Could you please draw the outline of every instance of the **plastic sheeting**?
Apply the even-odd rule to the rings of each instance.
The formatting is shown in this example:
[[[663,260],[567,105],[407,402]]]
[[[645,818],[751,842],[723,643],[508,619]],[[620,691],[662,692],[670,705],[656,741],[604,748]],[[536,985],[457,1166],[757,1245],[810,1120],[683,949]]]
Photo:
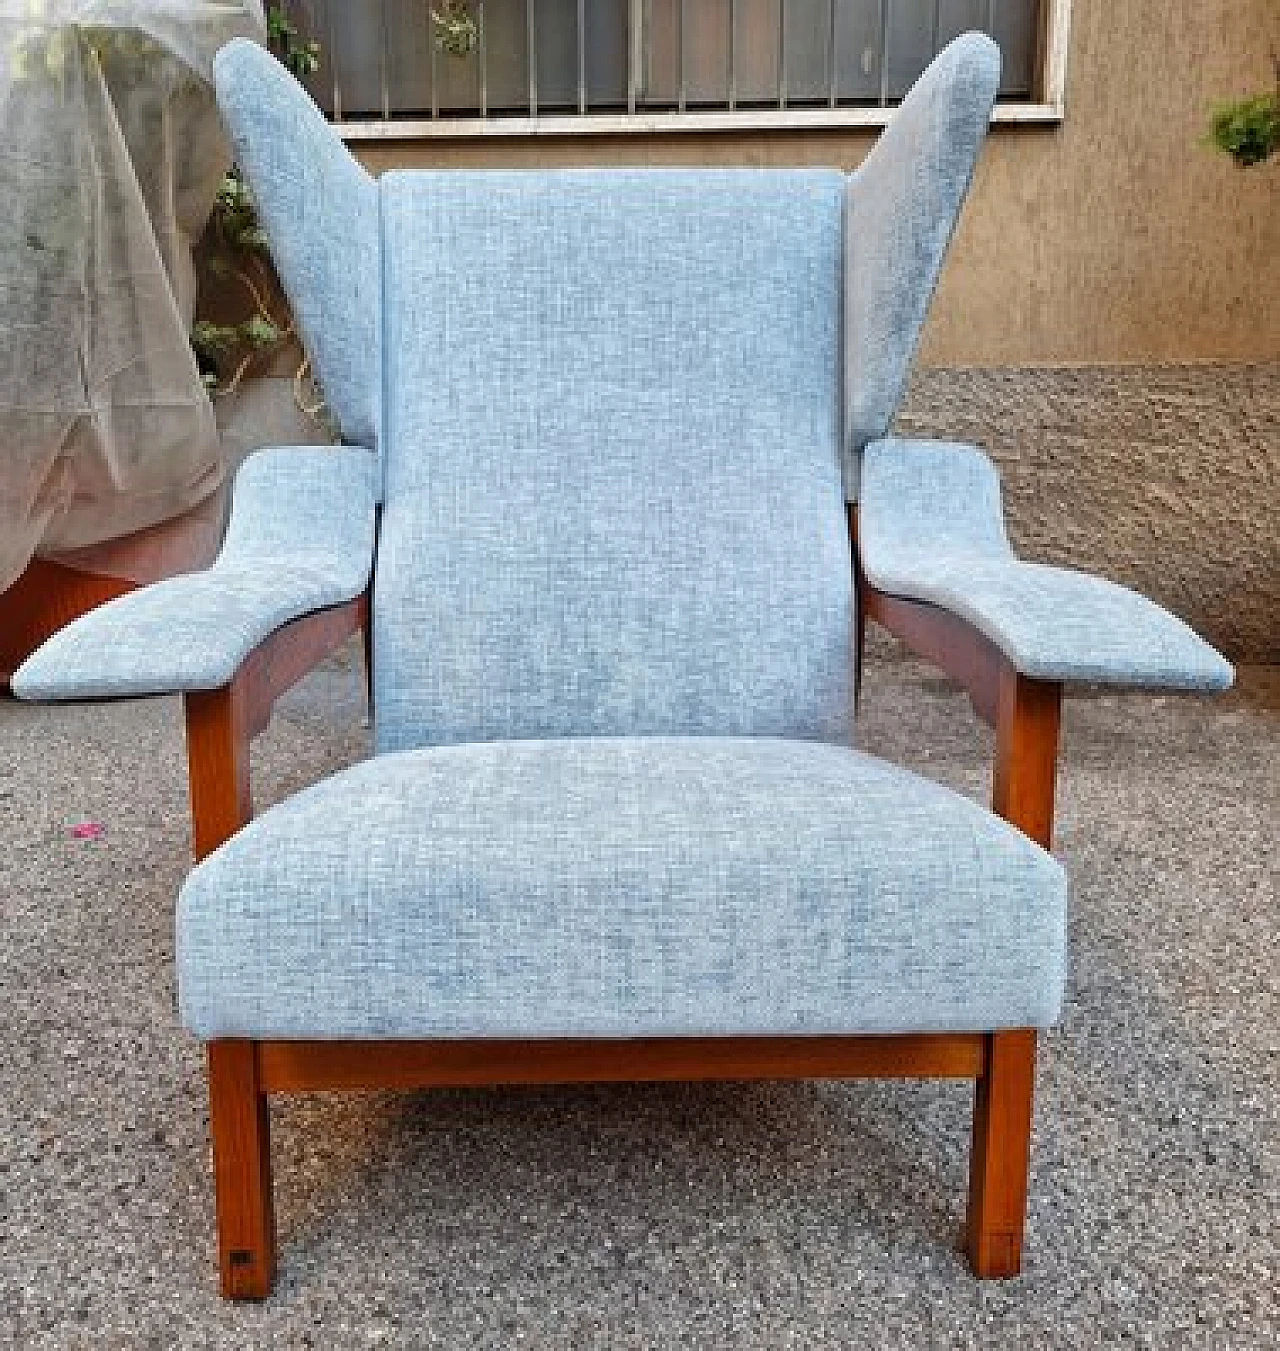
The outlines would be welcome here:
[[[205,225],[230,154],[212,96],[212,60],[219,46],[234,37],[264,35],[262,0],[0,0],[0,591],[15,581],[33,555],[62,557],[151,527],[210,503],[228,471],[214,416],[187,340],[196,293],[191,247]],[[169,557],[168,566],[198,566],[204,559]],[[130,575],[129,550],[124,550],[119,575]]]

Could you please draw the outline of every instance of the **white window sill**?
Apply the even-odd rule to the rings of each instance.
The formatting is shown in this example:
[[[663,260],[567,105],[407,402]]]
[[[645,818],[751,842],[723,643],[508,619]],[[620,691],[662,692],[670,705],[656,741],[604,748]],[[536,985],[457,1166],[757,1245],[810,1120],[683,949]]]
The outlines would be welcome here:
[[[540,136],[641,135],[698,132],[756,133],[760,132],[877,129],[886,125],[894,110],[890,107],[829,108],[812,107],[787,109],[648,112],[605,114],[554,114],[422,119],[399,119],[335,122],[335,127],[347,142],[447,139],[456,140]],[[1052,125],[1064,121],[1064,107],[1059,103],[1008,103],[997,104],[992,117],[993,124]]]

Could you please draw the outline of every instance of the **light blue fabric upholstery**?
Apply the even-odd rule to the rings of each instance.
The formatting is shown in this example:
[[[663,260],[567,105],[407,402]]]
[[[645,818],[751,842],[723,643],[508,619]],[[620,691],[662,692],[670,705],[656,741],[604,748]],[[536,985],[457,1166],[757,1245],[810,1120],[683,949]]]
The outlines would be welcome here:
[[[178,912],[178,966],[183,1021],[200,1037],[522,1037],[948,1031],[1048,1025],[1058,1017],[1064,978],[1066,880],[1058,863],[1013,828],[951,791],[844,747],[762,738],[627,738],[493,743],[415,751],[364,762],[270,810],[195,869],[183,890]]]
[[[21,698],[46,700],[130,696],[214,689],[228,682],[241,663],[266,636],[293,618],[355,598],[368,584],[374,548],[376,459],[362,448],[298,447],[260,451],[245,461],[235,479],[231,520],[221,554],[211,569],[159,582],[101,607],[55,635],[21,666],[12,679],[13,692]]]
[[[886,131],[847,185],[844,364],[846,369],[845,483],[850,501],[858,496],[859,455],[865,444],[886,435],[898,408],[937,280],[984,140],[1000,78],[999,46],[983,35],[969,32],[952,42],[923,75],[894,114]]]
[[[379,748],[557,735],[709,733],[845,738],[850,718],[851,561],[839,468],[839,337],[842,177],[832,171],[604,171],[396,174],[383,178],[387,320],[386,494],[375,602],[375,669]]]
[[[271,245],[271,251],[330,408],[347,442],[376,447],[381,398],[381,284],[379,198],[377,184],[347,151],[302,87],[266,50],[242,38],[218,51],[214,71],[218,100],[234,146],[236,160],[247,177]]]
[[[1181,621],[1141,595],[1089,574],[1018,561],[1005,535],[997,471],[982,451],[962,445],[889,439],[866,447],[859,515],[859,551],[867,579],[880,591],[934,604],[964,618],[986,635],[1022,674],[1038,679],[1209,691],[1229,688],[1234,675],[1230,664]]]

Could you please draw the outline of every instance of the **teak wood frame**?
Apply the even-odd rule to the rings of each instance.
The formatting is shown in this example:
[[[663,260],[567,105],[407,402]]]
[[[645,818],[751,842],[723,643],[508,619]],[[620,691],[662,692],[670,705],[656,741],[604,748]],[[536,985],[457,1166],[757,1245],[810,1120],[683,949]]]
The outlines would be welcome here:
[[[1013,1276],[1020,1268],[1027,1189],[1036,1039],[1034,1029],[939,1035],[699,1038],[531,1041],[291,1041],[220,1039],[207,1044],[221,1291],[229,1299],[264,1299],[274,1283],[275,1249],[268,1100],[271,1094],[481,1085],[626,1081],[910,1077],[969,1078],[975,1082],[966,1243],[971,1269],[982,1278]],[[883,625],[964,685],[979,715],[997,730],[993,810],[1047,848],[1051,841],[1061,686],[1020,676],[981,634],[935,607],[885,595],[870,588],[857,570],[862,615]],[[227,687],[186,698],[195,855],[203,858],[252,818],[248,742],[269,720],[273,699],[349,634],[368,625],[368,597],[297,621],[278,631],[248,659]]]

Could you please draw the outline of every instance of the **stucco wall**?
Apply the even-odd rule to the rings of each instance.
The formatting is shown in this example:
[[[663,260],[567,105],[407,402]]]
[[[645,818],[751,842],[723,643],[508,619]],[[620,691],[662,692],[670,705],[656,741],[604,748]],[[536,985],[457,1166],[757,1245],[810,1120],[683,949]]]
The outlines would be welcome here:
[[[992,134],[936,300],[902,425],[916,432],[973,440],[991,449],[1002,466],[1014,538],[1033,556],[1094,567],[1147,591],[1186,616],[1238,658],[1280,660],[1280,558],[1274,521],[1280,507],[1280,162],[1246,172],[1202,145],[1211,106],[1268,87],[1271,50],[1280,50],[1280,2],[1270,0],[1074,0],[1066,121],[1058,127],[998,127]],[[865,133],[807,133],[378,144],[360,152],[373,169],[407,165],[528,166],[600,162],[858,164],[871,141]]]
[[[967,440],[986,446],[1000,467],[1011,539],[1027,557],[1093,569],[1147,593],[1180,614],[1235,658],[1280,662],[1280,378],[1280,364],[1205,364],[1146,366],[1121,365],[1054,368],[918,369],[898,424],[903,433]]]

